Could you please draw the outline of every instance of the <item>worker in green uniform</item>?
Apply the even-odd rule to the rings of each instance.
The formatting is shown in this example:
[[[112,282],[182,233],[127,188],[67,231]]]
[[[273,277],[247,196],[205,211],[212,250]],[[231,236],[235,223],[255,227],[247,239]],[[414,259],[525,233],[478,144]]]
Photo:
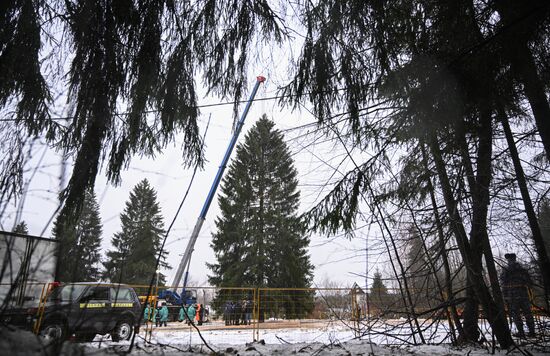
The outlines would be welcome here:
[[[150,309],[148,303],[145,307],[143,319],[145,323],[146,322],[150,320],[149,319]]]
[[[194,305],[192,303],[187,309],[188,320],[187,323],[193,323],[195,318],[196,313],[196,309]]]
[[[146,305],[144,312],[144,315],[143,320],[146,322],[150,321],[152,322],[156,322],[157,310],[154,306]]]
[[[178,321],[181,322],[185,320],[186,320],[185,313],[186,313],[186,309],[184,305],[185,304],[182,304],[179,311]]]
[[[152,316],[151,314],[149,319],[151,322],[155,322],[155,326],[159,327],[158,309],[158,308],[152,306],[151,309]]]
[[[164,326],[162,325],[167,326],[167,324],[169,313],[168,307],[167,306],[165,301],[164,303],[163,301],[162,306],[159,312],[160,326],[160,327]]]

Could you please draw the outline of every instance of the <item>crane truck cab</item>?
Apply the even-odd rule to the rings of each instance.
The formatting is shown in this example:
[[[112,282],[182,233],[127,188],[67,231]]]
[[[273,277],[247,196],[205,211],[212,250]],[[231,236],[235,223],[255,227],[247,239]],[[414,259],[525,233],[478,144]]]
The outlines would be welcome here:
[[[195,291],[190,290],[185,290],[183,295],[171,290],[160,290],[158,294],[158,305],[162,305],[162,302],[166,302],[169,312],[168,321],[178,321],[179,317],[179,312],[182,305],[191,305],[197,303],[197,299]]]
[[[179,321],[180,310],[182,306],[196,305],[196,316],[194,322],[199,326],[208,321],[209,312],[209,308],[202,304],[197,302],[196,291],[192,290],[185,290],[183,295],[171,290],[161,290],[158,295],[158,299],[156,301],[158,307],[165,301],[169,311],[168,321]]]

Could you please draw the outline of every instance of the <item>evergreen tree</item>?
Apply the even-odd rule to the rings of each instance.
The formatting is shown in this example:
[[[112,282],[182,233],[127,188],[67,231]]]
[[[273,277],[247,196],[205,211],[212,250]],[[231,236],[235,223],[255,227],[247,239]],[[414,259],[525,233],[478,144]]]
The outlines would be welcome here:
[[[238,146],[236,156],[223,180],[219,202],[221,213],[216,222],[217,231],[213,235],[212,247],[218,262],[208,265],[213,273],[209,278],[210,283],[217,286],[239,286],[301,288],[310,286],[313,268],[306,250],[309,243],[304,227],[297,215],[300,195],[298,190],[297,172],[294,167],[292,158],[280,132],[274,129],[274,123],[264,115],[249,132],[246,136],[244,144]],[[310,295],[302,295],[279,303],[277,308],[282,308],[287,316],[306,312],[312,307]]]
[[[271,38],[281,43],[285,30],[270,4],[266,0],[253,6],[246,2],[209,2],[199,6],[190,2],[180,3],[169,1],[107,1],[103,2],[69,1],[48,2],[8,1],[0,10],[0,109],[14,109],[17,121],[7,127],[12,132],[36,136],[43,134],[48,141],[69,152],[74,160],[74,168],[63,197],[65,204],[61,213],[66,221],[76,222],[86,188],[93,186],[102,160],[110,161],[105,168],[108,180],[119,182],[121,172],[134,154],[153,156],[179,134],[184,134],[183,161],[187,166],[203,160],[197,122],[197,90],[194,78],[199,75],[210,92],[233,97],[236,103],[245,94],[249,83],[245,74],[257,40]],[[62,85],[68,94],[69,122],[64,126],[49,116],[56,110],[51,89]],[[15,193],[22,180],[18,170],[21,159],[15,155],[15,162],[0,172],[0,195],[6,188]],[[122,122],[116,119],[121,106],[129,113]],[[72,53],[70,63],[66,63],[64,56],[55,55],[58,51]],[[55,46],[45,45],[54,40]]]
[[[371,294],[374,296],[379,296],[388,294],[386,286],[383,283],[382,276],[378,269],[377,269],[373,277],[373,283],[371,287]]]
[[[427,265],[423,248],[422,243],[419,236],[413,229],[409,229],[409,236],[405,243],[407,252],[406,255],[407,273],[406,275],[409,280],[409,287],[412,288],[414,294],[418,295],[422,289],[426,288],[426,276],[428,272],[427,269]]]
[[[405,242],[407,251],[406,258],[407,270],[405,277],[408,278],[408,286],[411,290],[411,293],[415,306],[427,308],[433,300],[436,300],[438,290],[433,272],[430,268],[427,255],[424,246],[424,242],[414,227],[409,226],[407,239]]]
[[[388,298],[388,292],[386,287],[383,282],[381,273],[377,269],[373,277],[373,281],[370,292],[370,298],[369,302],[370,308],[376,315],[377,311],[380,315],[387,308]]]
[[[156,270],[156,260],[161,247],[162,239],[164,232],[164,224],[163,219],[155,190],[151,188],[148,181],[144,179],[135,186],[126,204],[125,210],[121,215],[121,231],[115,234],[112,240],[113,250],[107,252],[107,259],[104,264],[105,270],[104,277],[113,282],[121,282],[131,284],[148,284]],[[161,256],[160,268],[170,268],[165,261],[167,253],[164,249]],[[159,284],[166,284],[165,274],[160,273],[159,278]]]
[[[57,278],[63,282],[96,281],[100,278],[100,273],[99,269],[102,228],[101,220],[99,214],[99,208],[95,194],[92,190],[87,190],[85,197],[84,204],[77,223],[75,227],[65,224],[61,215],[55,220],[53,231],[53,236],[65,245],[66,253],[58,255],[58,265]]]
[[[16,233],[28,235],[28,229],[27,225],[25,221],[21,221],[19,224],[14,227],[13,232]]]

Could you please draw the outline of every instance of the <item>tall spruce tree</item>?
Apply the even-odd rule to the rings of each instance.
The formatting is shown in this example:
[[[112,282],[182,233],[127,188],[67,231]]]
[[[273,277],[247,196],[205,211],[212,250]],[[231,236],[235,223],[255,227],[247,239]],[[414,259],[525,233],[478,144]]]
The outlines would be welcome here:
[[[370,312],[376,315],[383,315],[385,311],[388,307],[390,302],[390,297],[387,288],[384,284],[381,274],[377,268],[374,274],[369,297],[369,304]]]
[[[66,282],[89,281],[97,281],[100,277],[100,269],[99,271],[102,228],[101,220],[99,214],[99,206],[97,202],[95,194],[92,190],[88,190],[85,195],[84,204],[77,223],[75,227],[65,224],[61,214],[54,223],[53,236],[66,246],[67,253],[58,256],[58,265],[57,278],[61,281]]]
[[[238,146],[236,158],[230,166],[221,188],[222,193],[219,202],[221,213],[216,222],[217,231],[213,235],[212,247],[215,253],[217,262],[207,266],[214,272],[209,278],[210,283],[217,286],[239,286],[301,288],[310,286],[313,268],[306,250],[309,242],[303,225],[297,215],[300,196],[296,170],[289,150],[280,131],[274,129],[274,123],[264,115],[249,132],[246,136],[244,144]],[[312,306],[310,296],[301,296],[300,300],[279,300],[278,308],[282,308],[287,316],[306,312]]]
[[[437,299],[437,286],[433,272],[430,268],[429,262],[429,257],[425,249],[423,238],[412,225],[407,230],[405,243],[406,255],[406,270],[405,277],[408,278],[408,283],[415,306],[427,308]]]
[[[28,229],[27,225],[25,221],[22,221],[14,227],[13,231],[14,233],[25,234],[25,235],[28,234]]]
[[[162,238],[165,231],[163,219],[155,190],[151,187],[147,179],[144,179],[133,188],[124,211],[120,216],[121,220],[121,231],[115,234],[112,240],[113,250],[107,252],[107,259],[104,264],[105,269],[104,277],[112,282],[120,282],[132,284],[148,284],[156,270],[156,259],[161,248]],[[163,250],[160,263],[161,268],[169,268],[166,259],[167,252]],[[166,284],[165,274],[159,273],[159,284]]]

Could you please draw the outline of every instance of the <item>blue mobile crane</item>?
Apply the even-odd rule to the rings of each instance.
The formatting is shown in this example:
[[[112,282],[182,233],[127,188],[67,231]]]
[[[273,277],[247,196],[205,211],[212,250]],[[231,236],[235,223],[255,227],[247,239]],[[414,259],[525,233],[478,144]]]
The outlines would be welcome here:
[[[244,110],[235,128],[233,135],[214,180],[200,214],[195,225],[171,286],[171,290],[163,290],[159,291],[159,299],[164,299],[170,304],[179,306],[183,304],[192,304],[196,303],[196,297],[186,288],[188,276],[188,270],[190,263],[193,250],[200,231],[205,220],[207,213],[222,177],[232,152],[236,144],[239,135],[242,129],[244,122],[261,83],[267,80],[262,76],[258,76],[256,83],[251,94]],[[184,273],[185,270],[185,276],[182,289],[181,294],[177,293]]]

